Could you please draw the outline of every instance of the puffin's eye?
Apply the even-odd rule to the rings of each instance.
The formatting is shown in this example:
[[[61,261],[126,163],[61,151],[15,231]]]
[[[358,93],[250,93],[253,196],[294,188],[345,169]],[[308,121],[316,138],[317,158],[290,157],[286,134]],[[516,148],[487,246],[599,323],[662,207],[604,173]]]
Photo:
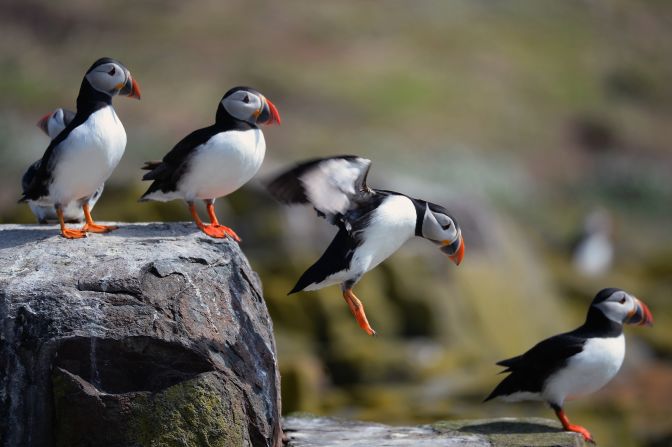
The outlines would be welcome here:
[[[245,103],[249,103],[250,101],[249,96],[247,95],[245,95],[244,99],[243,97],[243,102]]]
[[[626,298],[624,297],[622,297],[619,301],[620,304],[624,304],[626,302]]]
[[[116,73],[116,71],[115,67],[112,67],[108,72],[109,75],[112,76]]]
[[[450,228],[452,224],[450,221],[447,225],[444,225],[442,226],[443,230],[446,230]]]

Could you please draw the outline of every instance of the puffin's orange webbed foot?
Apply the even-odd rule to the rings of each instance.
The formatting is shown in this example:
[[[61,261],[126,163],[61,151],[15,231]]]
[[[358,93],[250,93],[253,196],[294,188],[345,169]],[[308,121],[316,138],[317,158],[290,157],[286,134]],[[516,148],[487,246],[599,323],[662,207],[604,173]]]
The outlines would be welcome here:
[[[227,234],[223,231],[211,225],[204,225],[199,228],[205,233],[205,234],[211,237],[216,238],[223,238],[227,237]]]
[[[62,236],[68,239],[73,239],[86,238],[87,236],[86,232],[82,230],[66,228],[62,228],[61,233]]]
[[[589,431],[585,428],[579,425],[571,424],[568,418],[561,407],[552,405],[553,408],[564,429],[568,431],[579,433],[582,435],[585,441],[595,444],[595,442],[592,437]]]
[[[346,289],[343,293],[343,297],[348,304],[353,315],[357,321],[359,325],[367,334],[372,336],[376,335],[376,331],[371,327],[366,316],[363,305],[359,299],[355,296],[351,289]]]
[[[86,232],[97,233],[107,233],[118,229],[120,227],[111,225],[109,226],[105,225],[101,225],[93,223],[87,223],[82,227],[82,231]]]
[[[237,242],[241,242],[241,241],[240,237],[236,234],[234,230],[226,226],[219,224],[212,224],[211,227],[213,227],[222,231],[227,235]]]

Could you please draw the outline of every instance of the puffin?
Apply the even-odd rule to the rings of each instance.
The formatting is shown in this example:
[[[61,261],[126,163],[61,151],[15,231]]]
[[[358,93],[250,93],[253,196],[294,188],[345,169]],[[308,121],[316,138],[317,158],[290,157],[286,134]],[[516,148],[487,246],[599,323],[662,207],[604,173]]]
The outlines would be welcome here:
[[[586,277],[591,276],[598,276],[606,274],[611,267],[614,259],[613,228],[612,220],[610,214],[605,209],[596,209],[591,212],[585,217],[583,225],[583,230],[573,245],[572,249],[572,262],[574,269]]]
[[[197,227],[207,235],[214,238],[231,238],[240,243],[238,235],[230,228],[219,223],[213,207],[216,198],[231,194],[245,184],[257,173],[264,159],[266,147],[263,131],[257,126],[261,124],[270,125],[282,123],[279,112],[273,103],[258,91],[249,87],[237,86],[226,92],[218,104],[214,124],[194,131],[181,140],[159,161],[147,161],[142,169],[149,171],[141,179],[154,181],[141,197],[140,201],[168,201],[178,199],[185,200]],[[203,223],[194,207],[197,199],[204,200],[210,221],[209,226]]]
[[[457,222],[444,207],[427,201],[413,198],[399,192],[370,188],[367,184],[367,177],[371,164],[371,160],[354,155],[342,155],[310,160],[299,164],[276,177],[268,183],[267,187],[271,195],[284,204],[310,204],[320,216],[338,228],[336,235],[321,257],[305,271],[289,294],[320,289],[330,285],[340,284],[343,297],[360,327],[369,335],[376,334],[367,319],[363,305],[353,291],[354,285],[369,271],[393,254],[411,237],[419,236],[432,242],[457,265],[463,260],[465,248],[461,230]]]
[[[606,385],[618,372],[623,362],[625,354],[624,324],[653,325],[653,317],[648,307],[641,301],[626,291],[616,288],[606,288],[599,291],[590,305],[585,323],[577,329],[545,339],[523,354],[496,363],[505,368],[501,373],[510,373],[496,387],[484,401],[499,398],[505,401],[537,400],[547,402],[554,411],[565,430],[580,433],[586,441],[594,442],[590,432],[582,426],[571,424],[563,409],[564,401],[592,393]]]
[[[61,236],[70,239],[85,238],[88,232],[105,234],[117,227],[96,224],[91,217],[89,201],[109,177],[119,162],[124,152],[127,140],[124,128],[112,106],[112,98],[119,94],[140,100],[140,88],[127,68],[120,62],[112,58],[104,57],[94,62],[84,75],[77,100],[77,111],[65,128],[50,142],[34,174],[23,186],[23,194],[19,202],[32,202],[38,205],[54,205],[60,226]],[[64,208],[73,201],[82,210],[86,224],[80,229],[68,228],[65,224]]]
[[[45,114],[37,123],[37,127],[40,129],[52,140],[71,122],[76,113],[68,109],[58,108],[52,112]],[[56,210],[53,204],[45,205],[41,205],[29,199],[28,205],[40,224],[44,224],[58,222]],[[84,214],[82,209],[78,206],[77,202],[71,202],[63,207],[64,219],[66,223],[81,223],[84,219]],[[31,164],[22,177],[22,188],[26,189],[39,169],[41,161],[41,159]],[[89,207],[91,211],[94,208],[95,204],[102,193],[104,185],[101,185],[89,200]]]

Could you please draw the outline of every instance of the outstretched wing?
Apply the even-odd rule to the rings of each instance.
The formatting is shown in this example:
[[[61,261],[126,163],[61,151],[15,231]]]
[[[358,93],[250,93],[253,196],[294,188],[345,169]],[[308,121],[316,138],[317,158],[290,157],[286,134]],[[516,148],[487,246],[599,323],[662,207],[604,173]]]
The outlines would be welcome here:
[[[288,204],[298,203],[303,204],[310,203],[320,215],[327,217],[330,222],[335,223],[337,216],[345,215],[348,211],[356,208],[375,192],[366,185],[366,180],[370,167],[371,161],[361,157],[349,155],[331,157],[311,160],[300,164],[278,176],[268,184],[268,190],[278,201]]]

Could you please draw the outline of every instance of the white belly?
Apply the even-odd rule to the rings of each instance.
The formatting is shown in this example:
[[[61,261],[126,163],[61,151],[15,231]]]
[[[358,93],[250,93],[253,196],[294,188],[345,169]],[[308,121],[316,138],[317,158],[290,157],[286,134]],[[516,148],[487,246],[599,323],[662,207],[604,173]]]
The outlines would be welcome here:
[[[242,131],[230,131],[219,133],[198,148],[190,161],[189,168],[178,184],[180,195],[189,201],[196,199],[212,199],[230,194],[248,182],[258,171],[264,159],[266,146],[263,134],[260,128]]]
[[[55,203],[65,204],[71,201],[91,196],[109,177],[119,162],[124,152],[127,140],[124,128],[111,105],[93,113],[84,123],[73,130],[57,149],[58,153],[49,190],[51,200]]]
[[[598,390],[608,383],[616,374],[622,365],[625,353],[625,346],[624,335],[622,334],[618,337],[600,339],[600,338],[589,339],[584,346],[584,350],[571,358],[565,368],[547,379],[542,394],[546,400],[561,405],[565,399],[569,399],[592,393]]]
[[[354,252],[349,269],[332,274],[319,283],[308,286],[305,290],[316,290],[334,284],[359,280],[361,276],[375,267],[394,253],[409,239],[415,234],[416,218],[416,210],[411,200],[404,196],[396,195],[389,197],[374,211],[369,224],[363,234],[364,241]]]

